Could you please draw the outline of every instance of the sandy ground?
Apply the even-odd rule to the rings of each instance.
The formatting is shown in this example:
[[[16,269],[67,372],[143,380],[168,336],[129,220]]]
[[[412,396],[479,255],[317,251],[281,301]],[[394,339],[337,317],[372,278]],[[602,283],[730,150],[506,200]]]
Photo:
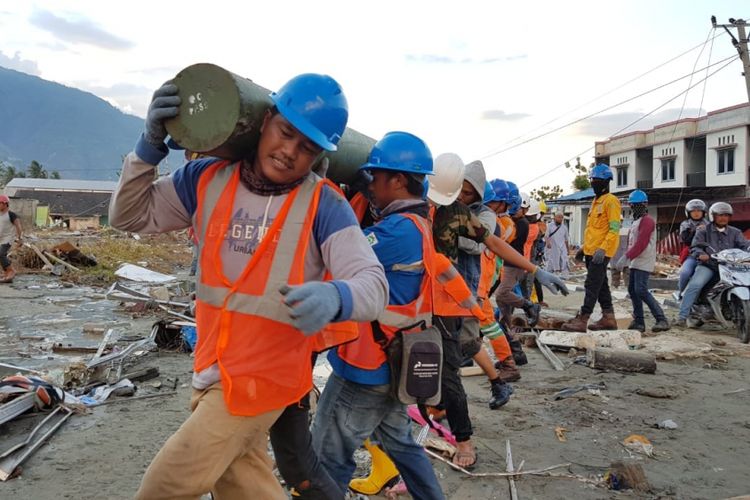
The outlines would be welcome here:
[[[490,387],[483,377],[465,378],[479,456],[476,472],[497,472],[505,470],[505,441],[510,440],[516,467],[524,460],[524,471],[569,462],[570,466],[554,472],[597,480],[615,460],[634,460],[641,464],[652,487],[651,493],[613,492],[571,477],[558,478],[525,476],[516,480],[519,498],[567,498],[588,499],[611,498],[725,498],[750,493],[747,467],[750,448],[750,351],[727,332],[673,332],[683,339],[710,345],[712,341],[727,342],[705,358],[659,361],[656,375],[598,372],[577,364],[557,373],[535,348],[527,349],[530,358],[510,404],[493,412],[485,405]],[[21,476],[0,484],[0,497],[26,499],[131,499],[148,464],[161,445],[187,416],[191,360],[187,354],[153,353],[141,360],[138,367],[159,366],[162,380],[178,378],[177,395],[103,406],[73,418],[24,464]],[[29,349],[19,337],[36,331],[51,336],[69,335],[92,317],[116,326],[124,334],[148,334],[153,317],[134,319],[116,310],[116,304],[98,299],[95,290],[62,289],[50,278],[25,276],[0,290],[0,361],[40,366],[61,360],[17,358],[13,353]],[[435,469],[448,499],[500,499],[511,498],[506,478],[468,478],[435,460]],[[655,458],[629,453],[620,443],[628,434],[643,434],[654,444]],[[12,443],[38,419],[25,417],[0,427],[0,443]],[[565,387],[603,381],[608,388],[595,395],[584,391],[567,399],[552,401],[552,395]],[[573,312],[583,296],[577,292],[566,298],[548,298],[551,308]],[[667,399],[639,395],[637,391],[644,388],[661,390],[672,397]],[[680,426],[675,430],[657,430],[653,424],[670,418]],[[567,442],[559,442],[554,428],[565,427]],[[619,311],[628,311],[629,301],[620,301]],[[564,361],[571,362],[565,353],[557,353]],[[144,386],[140,392],[155,391]]]

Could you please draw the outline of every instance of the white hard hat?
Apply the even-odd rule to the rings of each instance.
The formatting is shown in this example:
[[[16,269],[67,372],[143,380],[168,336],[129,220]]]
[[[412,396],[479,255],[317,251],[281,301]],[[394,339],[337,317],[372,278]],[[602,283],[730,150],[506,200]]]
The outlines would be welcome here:
[[[521,199],[521,203],[520,208],[529,208],[531,199],[530,200],[530,195],[527,193],[522,192],[521,194],[520,192]]]
[[[433,162],[433,176],[428,176],[429,186],[427,195],[428,199],[437,205],[444,206],[451,205],[457,198],[460,193],[464,179],[465,165],[459,156],[453,153],[444,153],[437,156]]]
[[[527,212],[526,211],[526,216],[534,216],[539,215],[541,211],[541,207],[539,201],[535,200],[536,199],[531,199],[529,203],[529,208]]]

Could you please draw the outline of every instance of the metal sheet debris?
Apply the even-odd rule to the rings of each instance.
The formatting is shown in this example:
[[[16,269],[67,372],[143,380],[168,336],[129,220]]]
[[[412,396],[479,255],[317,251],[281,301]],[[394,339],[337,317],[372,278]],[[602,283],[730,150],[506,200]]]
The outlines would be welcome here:
[[[117,276],[137,282],[154,283],[166,283],[176,280],[175,276],[165,274],[153,271],[137,265],[125,263],[115,273]]]

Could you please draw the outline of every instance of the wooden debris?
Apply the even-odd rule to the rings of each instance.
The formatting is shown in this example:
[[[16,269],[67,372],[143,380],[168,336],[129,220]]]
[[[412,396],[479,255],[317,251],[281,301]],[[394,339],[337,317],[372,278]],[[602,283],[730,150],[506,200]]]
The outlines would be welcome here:
[[[558,427],[555,427],[555,434],[559,442],[567,442],[567,438],[566,438],[565,434],[568,430],[565,428],[560,426],[556,426]]]
[[[553,353],[549,347],[537,338],[537,346],[540,351],[551,364],[555,370],[560,371],[564,371],[565,367],[564,363]]]
[[[590,367],[598,369],[605,369],[626,372],[648,373],[653,374],[656,370],[656,360],[654,356],[649,354],[630,351],[601,348],[596,348],[587,351],[587,362]]]
[[[506,440],[506,471],[510,473],[514,472],[512,453],[510,444],[509,440]],[[514,500],[518,500],[518,494],[513,476],[508,476],[508,480],[509,484],[511,499]]]
[[[69,269],[75,272],[80,272],[82,271],[78,268],[62,260],[48,252],[45,251],[44,254],[51,259],[56,262],[63,265]]]

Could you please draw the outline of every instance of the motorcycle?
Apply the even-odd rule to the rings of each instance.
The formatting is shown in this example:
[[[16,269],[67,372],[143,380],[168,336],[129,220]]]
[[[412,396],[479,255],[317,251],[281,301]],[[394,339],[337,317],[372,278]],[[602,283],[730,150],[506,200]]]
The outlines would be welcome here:
[[[750,252],[739,249],[728,249],[715,253],[711,257],[712,267],[718,268],[718,277],[706,286],[691,310],[691,326],[699,327],[705,322],[713,319],[718,321],[725,328],[735,327],[740,341],[747,344],[750,340]]]

